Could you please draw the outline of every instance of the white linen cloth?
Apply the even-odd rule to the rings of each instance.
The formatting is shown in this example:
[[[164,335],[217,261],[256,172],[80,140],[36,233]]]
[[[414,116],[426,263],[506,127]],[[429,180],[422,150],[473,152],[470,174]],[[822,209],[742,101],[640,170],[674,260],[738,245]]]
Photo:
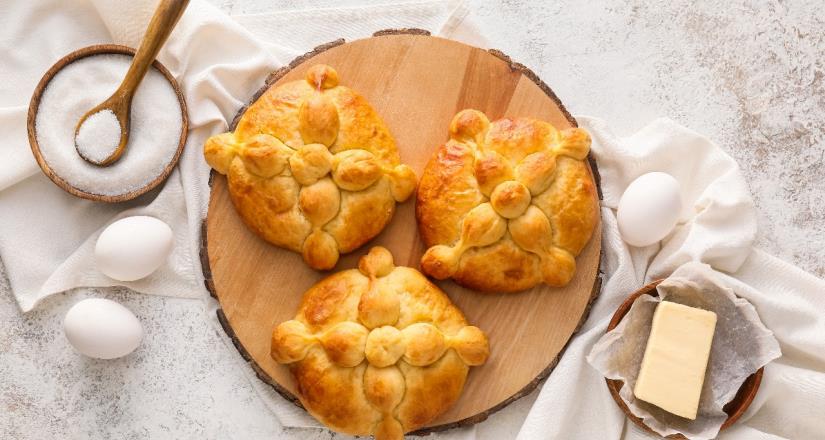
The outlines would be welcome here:
[[[42,0],[37,2],[0,2],[0,53],[5,61],[0,73],[0,127],[5,136],[0,145],[0,254],[20,308],[26,312],[47,295],[78,287],[121,284],[143,293],[206,299],[198,257],[200,226],[208,201],[207,169],[200,152],[205,137],[221,131],[272,70],[318,44],[340,37],[354,39],[384,28],[418,27],[485,47],[465,21],[461,3],[436,1],[265,14],[230,18],[200,0],[193,1],[158,57],[179,80],[189,105],[190,134],[180,165],[161,188],[130,203],[108,205],[80,200],[62,192],[41,174],[29,151],[25,125],[28,100],[39,78],[51,64],[68,52],[87,45],[109,42],[137,46],[154,7],[154,0],[127,2]],[[698,259],[728,273],[737,293],[753,302],[767,326],[775,332],[785,356],[767,367],[761,390],[743,421],[720,436],[726,438],[815,438],[825,432],[825,319],[825,282],[750,247],[755,230],[752,202],[734,161],[708,140],[667,120],[657,120],[630,138],[617,138],[601,120],[579,117],[580,124],[591,131],[602,177],[602,203],[605,286],[584,327],[573,339],[524,420],[521,414],[494,418],[500,423],[521,424],[520,439],[587,439],[634,438],[646,436],[625,419],[610,397],[602,379],[583,359],[622,299],[649,279],[664,276],[684,262]],[[118,283],[95,272],[91,256],[94,243],[102,228],[119,217],[138,214],[153,215],[171,224],[175,233],[175,251],[167,264],[149,278],[133,283]],[[681,182],[688,208],[682,214],[682,224],[659,246],[627,248],[618,236],[614,211],[624,187],[635,177],[650,170],[669,172]],[[252,383],[285,426],[319,426],[313,419],[279,397],[244,367]],[[439,438],[492,438],[503,429],[484,422],[476,427],[434,435]]]

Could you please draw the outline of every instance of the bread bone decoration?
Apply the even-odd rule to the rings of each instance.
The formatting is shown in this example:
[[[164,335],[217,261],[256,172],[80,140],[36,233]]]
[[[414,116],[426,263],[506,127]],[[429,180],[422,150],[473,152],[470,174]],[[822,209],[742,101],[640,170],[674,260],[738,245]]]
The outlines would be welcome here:
[[[575,274],[575,259],[590,238],[598,219],[598,201],[596,188],[586,160],[591,142],[588,133],[578,127],[559,131],[547,122],[525,118],[501,119],[491,123],[483,113],[475,110],[463,110],[454,117],[449,127],[450,139],[438,149],[425,168],[418,190],[416,213],[421,236],[429,248],[422,257],[421,266],[424,272],[438,279],[452,278],[460,284],[476,290],[509,292],[527,289],[543,282],[552,286],[565,286]]]
[[[469,325],[460,311],[441,290],[412,268],[393,266],[393,256],[383,247],[374,247],[361,259],[357,269],[342,271],[325,278],[306,292],[296,318],[277,325],[272,334],[271,356],[278,362],[289,365],[297,383],[299,397],[305,408],[319,420],[334,430],[353,435],[374,435],[377,440],[402,440],[404,434],[422,427],[452,406],[461,393],[470,366],[484,364],[489,354],[488,340],[482,330]]]
[[[406,200],[415,188],[416,178],[410,167],[401,164],[394,140],[385,124],[365,99],[350,89],[339,85],[337,72],[327,65],[315,65],[308,70],[305,80],[292,81],[269,89],[246,110],[234,131],[209,137],[204,148],[205,161],[216,171],[227,176],[230,196],[237,211],[251,229],[270,243],[301,253],[306,263],[316,269],[332,269],[341,254],[351,252],[381,232],[393,215],[395,203]]]

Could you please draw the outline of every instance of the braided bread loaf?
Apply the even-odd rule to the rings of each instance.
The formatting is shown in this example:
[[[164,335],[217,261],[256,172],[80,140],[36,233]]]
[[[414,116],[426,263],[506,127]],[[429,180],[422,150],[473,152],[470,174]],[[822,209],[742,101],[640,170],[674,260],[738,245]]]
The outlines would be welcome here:
[[[420,428],[448,409],[460,395],[470,366],[484,364],[489,354],[487,338],[481,330],[468,324],[464,317],[444,293],[413,268],[393,266],[393,256],[384,248],[374,247],[360,260],[358,268],[337,273],[325,278],[306,292],[296,318],[277,325],[272,334],[271,356],[278,362],[288,364],[297,382],[300,400],[309,412],[332,429],[352,435],[374,435],[377,440],[402,440],[404,433]]]
[[[337,72],[327,65],[314,65],[307,73],[305,80],[293,81],[270,89],[246,110],[235,131],[211,136],[205,144],[204,153],[207,163],[219,173],[227,175],[229,190],[235,208],[249,227],[268,242],[301,253],[306,263],[316,269],[332,269],[341,254],[351,252],[378,234],[391,219],[396,202],[405,201],[415,188],[416,178],[410,167],[401,164],[394,140],[384,123],[365,99],[350,89],[339,85]]]
[[[491,123],[482,112],[465,109],[454,117],[450,126],[450,140],[438,149],[425,168],[418,190],[416,214],[421,235],[428,248],[421,261],[422,271],[438,279],[452,278],[460,284],[476,290],[509,292],[523,290],[543,282],[553,286],[564,286],[571,280],[575,271],[575,258],[589,240],[598,219],[598,202],[596,188],[586,160],[590,144],[590,135],[577,127],[559,132],[549,123],[526,118],[497,120]]]

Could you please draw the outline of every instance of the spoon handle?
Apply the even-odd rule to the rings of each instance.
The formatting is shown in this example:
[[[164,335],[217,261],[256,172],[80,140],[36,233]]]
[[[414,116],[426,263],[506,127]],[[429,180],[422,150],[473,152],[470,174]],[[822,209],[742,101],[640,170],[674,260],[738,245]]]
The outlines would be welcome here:
[[[140,83],[163,45],[172,31],[175,25],[189,3],[189,0],[160,0],[132,63],[118,91],[127,101],[131,101],[132,96]]]

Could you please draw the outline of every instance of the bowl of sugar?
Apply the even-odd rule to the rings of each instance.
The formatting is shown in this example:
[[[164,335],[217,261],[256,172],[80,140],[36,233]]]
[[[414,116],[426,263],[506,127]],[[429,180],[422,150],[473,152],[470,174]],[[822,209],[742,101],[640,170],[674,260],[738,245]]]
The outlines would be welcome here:
[[[130,135],[126,151],[117,163],[104,167],[93,165],[82,158],[75,147],[75,129],[79,119],[91,108],[111,95],[119,85],[130,66],[136,50],[126,46],[107,44],[86,47],[66,55],[49,69],[36,87],[29,105],[27,125],[29,140],[33,155],[45,175],[66,192],[85,199],[113,203],[134,199],[160,185],[171,173],[178,161],[185,145],[188,129],[187,107],[182,93],[174,77],[161,63],[155,60],[136,92],[132,104]],[[91,124],[83,134],[83,139],[104,144],[111,131],[102,119],[100,124]]]

